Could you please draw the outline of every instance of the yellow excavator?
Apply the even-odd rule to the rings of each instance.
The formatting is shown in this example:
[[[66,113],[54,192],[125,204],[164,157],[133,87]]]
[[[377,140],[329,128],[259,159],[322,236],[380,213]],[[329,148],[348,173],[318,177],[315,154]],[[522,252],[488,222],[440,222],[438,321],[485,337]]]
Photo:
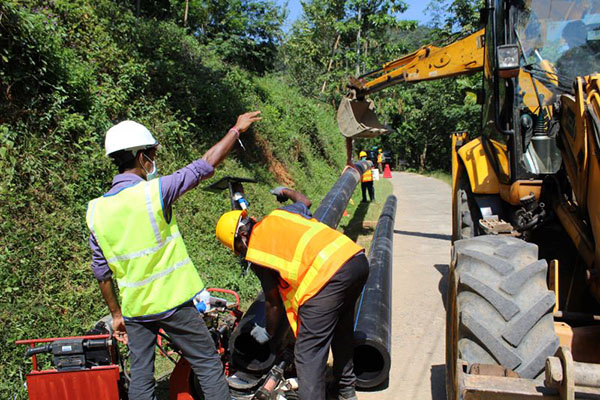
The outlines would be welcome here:
[[[487,0],[482,13],[483,29],[444,47],[426,46],[349,82],[350,93],[338,110],[338,127],[347,138],[372,137],[389,132],[389,128],[379,122],[368,96],[393,85],[482,72],[483,82],[481,127],[478,133],[452,133],[452,254],[447,295],[446,382],[448,399],[600,399],[600,31],[600,0]]]

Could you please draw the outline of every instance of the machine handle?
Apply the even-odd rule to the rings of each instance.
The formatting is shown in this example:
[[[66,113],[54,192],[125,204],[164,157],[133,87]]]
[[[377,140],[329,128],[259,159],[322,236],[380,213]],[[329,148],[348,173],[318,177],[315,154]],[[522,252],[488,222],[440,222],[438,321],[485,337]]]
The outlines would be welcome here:
[[[88,339],[83,342],[83,345],[85,349],[103,349],[108,348],[110,347],[112,343],[110,339]]]
[[[44,345],[31,348],[28,348],[25,353],[25,357],[30,357],[37,354],[45,353],[49,353],[51,350],[51,346],[49,343],[48,345]]]

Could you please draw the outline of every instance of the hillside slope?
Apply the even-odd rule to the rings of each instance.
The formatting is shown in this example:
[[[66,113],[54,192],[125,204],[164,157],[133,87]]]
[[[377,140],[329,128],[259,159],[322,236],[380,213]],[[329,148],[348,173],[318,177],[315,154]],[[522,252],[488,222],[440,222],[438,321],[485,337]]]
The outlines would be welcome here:
[[[0,3],[0,171],[0,282],[0,321],[2,328],[0,335],[0,398],[25,398],[22,381],[31,364],[22,358],[24,350],[13,345],[16,339],[82,334],[107,312],[91,270],[85,216],[87,201],[107,191],[115,170],[103,153],[103,134],[114,122],[131,118],[147,125],[163,145],[156,162],[162,175],[172,172],[200,156],[232,126],[239,112],[261,109],[263,120],[241,138],[248,151],[236,149],[206,184],[192,191],[178,201],[174,208],[192,259],[208,285],[238,290],[246,300],[254,296],[259,285],[254,277],[241,278],[238,260],[217,243],[214,234],[215,221],[230,206],[225,193],[213,194],[201,188],[226,175],[257,178],[258,183],[246,186],[252,212],[259,217],[278,205],[267,189],[284,183],[308,194],[317,205],[336,179],[344,163],[344,148],[330,107],[305,98],[276,76],[257,77],[235,66],[225,64],[195,40],[194,36],[171,23],[134,17],[121,3],[107,0],[73,2],[56,0],[48,7],[22,6],[16,0]]]

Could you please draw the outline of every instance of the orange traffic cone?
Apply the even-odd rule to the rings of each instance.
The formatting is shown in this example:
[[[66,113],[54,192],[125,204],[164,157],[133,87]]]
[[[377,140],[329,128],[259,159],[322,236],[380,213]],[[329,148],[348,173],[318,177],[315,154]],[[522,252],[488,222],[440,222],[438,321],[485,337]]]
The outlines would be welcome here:
[[[384,173],[384,178],[392,178],[391,171],[389,165],[390,164],[385,164]]]
[[[343,217],[344,215],[345,217],[349,216],[348,211],[347,213],[347,209],[345,209],[343,213]]]

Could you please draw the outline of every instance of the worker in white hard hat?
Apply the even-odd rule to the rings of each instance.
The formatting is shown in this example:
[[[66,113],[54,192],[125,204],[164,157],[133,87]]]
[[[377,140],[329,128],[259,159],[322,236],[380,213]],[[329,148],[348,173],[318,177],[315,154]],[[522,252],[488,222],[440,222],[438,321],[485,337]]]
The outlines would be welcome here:
[[[199,159],[172,174],[155,179],[158,172],[155,159],[159,143],[146,127],[134,121],[122,121],[108,130],[105,140],[106,155],[112,159],[120,172],[114,177],[110,191],[89,202],[86,220],[91,233],[89,241],[93,252],[92,268],[112,316],[113,337],[129,346],[131,366],[130,400],[154,399],[154,349],[159,329],[163,329],[190,364],[207,400],[230,400],[231,396],[214,343],[195,304],[205,287],[188,254],[172,210],[173,203],[187,191],[196,187],[200,181],[212,176],[215,167],[223,161],[241,135],[255,122],[260,120],[259,111],[241,114],[234,127]],[[114,290],[113,278],[117,282],[120,294],[120,302]]]

